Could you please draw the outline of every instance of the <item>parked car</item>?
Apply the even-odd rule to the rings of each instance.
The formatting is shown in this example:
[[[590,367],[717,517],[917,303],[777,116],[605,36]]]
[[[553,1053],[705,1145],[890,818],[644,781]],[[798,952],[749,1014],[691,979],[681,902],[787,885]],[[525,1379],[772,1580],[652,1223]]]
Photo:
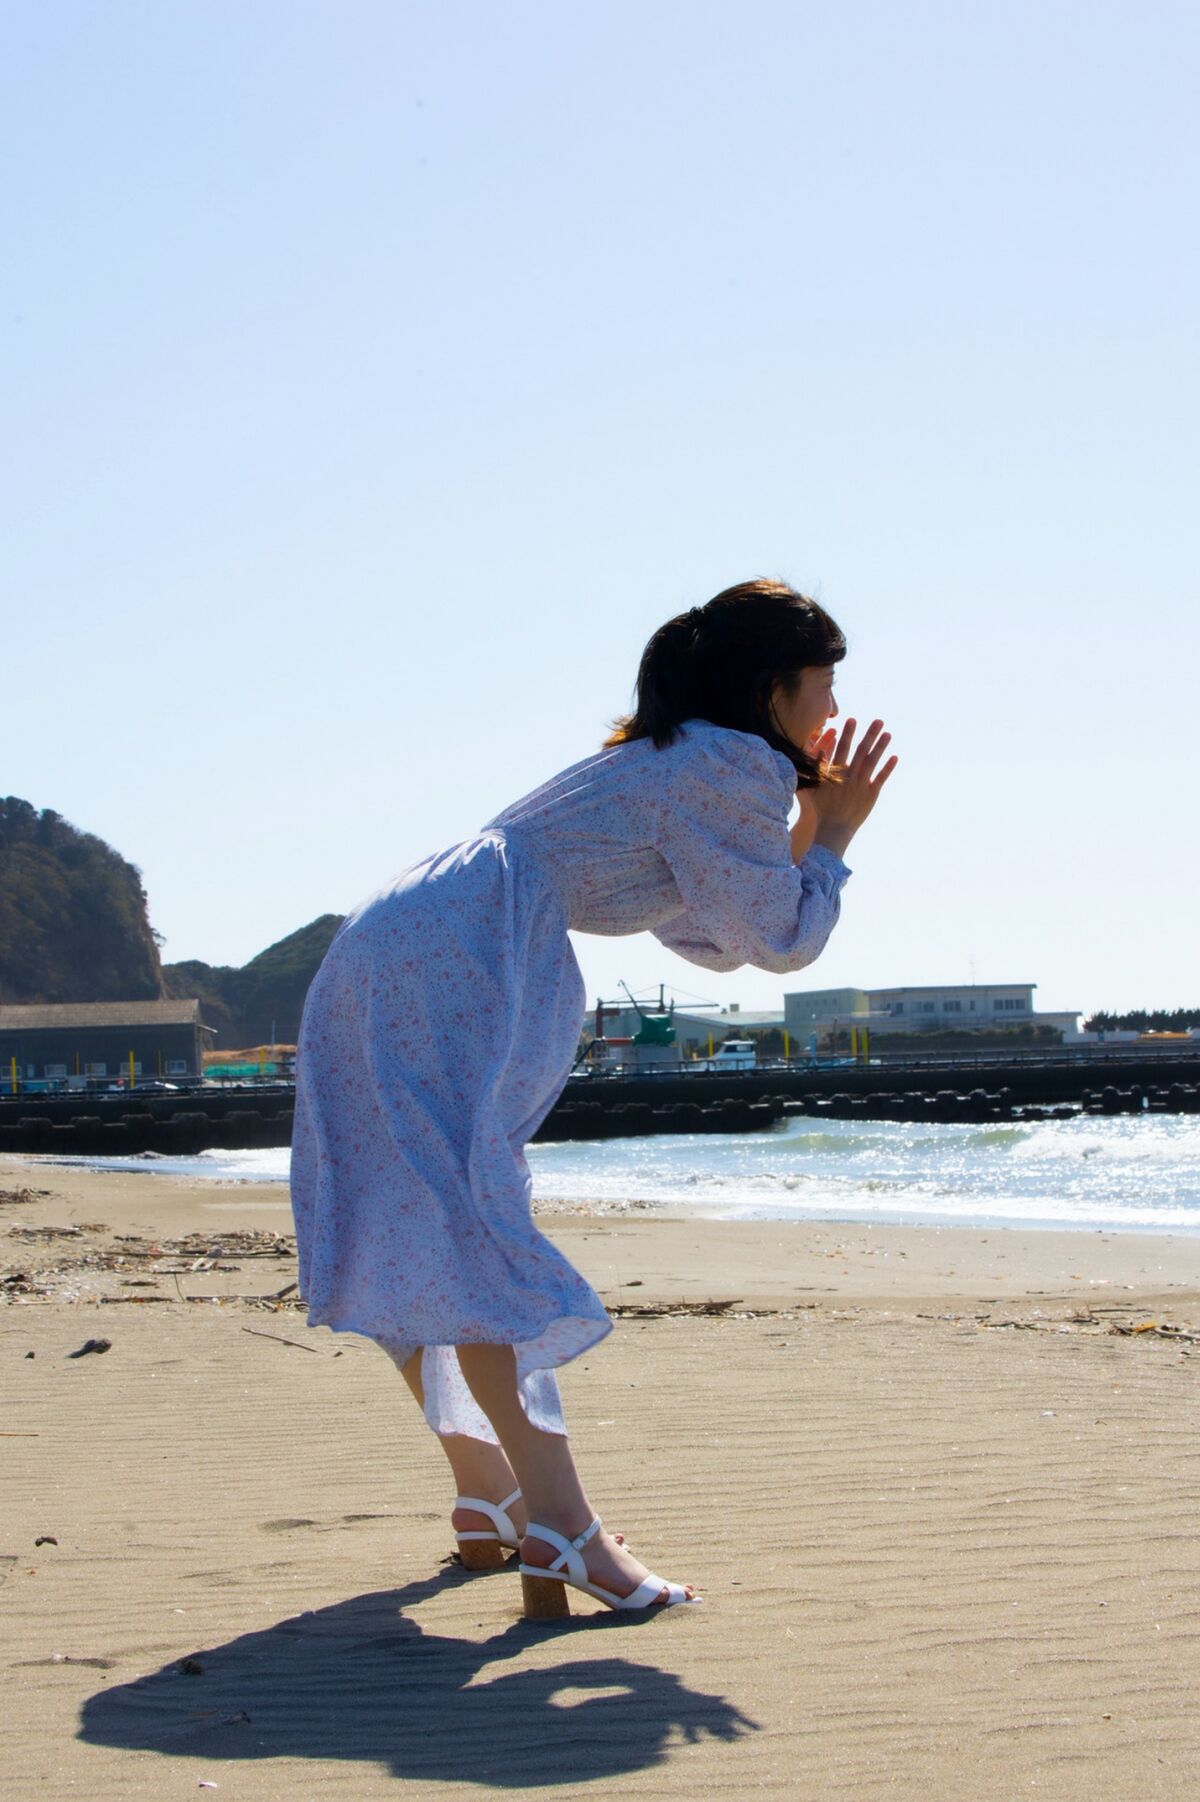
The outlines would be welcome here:
[[[713,1057],[696,1061],[687,1068],[696,1071],[721,1071],[725,1072],[750,1070],[756,1068],[757,1056],[755,1041],[751,1039],[726,1039]]]

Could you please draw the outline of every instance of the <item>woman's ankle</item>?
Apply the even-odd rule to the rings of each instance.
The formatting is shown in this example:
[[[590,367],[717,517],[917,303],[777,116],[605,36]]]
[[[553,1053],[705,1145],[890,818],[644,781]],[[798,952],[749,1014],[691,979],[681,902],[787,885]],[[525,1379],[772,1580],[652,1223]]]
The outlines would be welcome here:
[[[536,1511],[532,1506],[528,1510],[529,1525],[523,1537],[532,1540],[539,1539],[539,1528],[545,1528],[570,1542],[587,1531],[596,1517],[589,1504],[585,1502],[582,1508],[563,1508],[559,1506],[548,1506]],[[553,1541],[541,1540],[542,1545],[552,1545]]]

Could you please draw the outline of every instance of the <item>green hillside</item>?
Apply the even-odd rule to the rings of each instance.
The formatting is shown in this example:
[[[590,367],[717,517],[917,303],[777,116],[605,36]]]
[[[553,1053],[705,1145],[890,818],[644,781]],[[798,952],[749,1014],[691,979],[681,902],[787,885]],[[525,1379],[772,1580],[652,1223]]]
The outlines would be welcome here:
[[[240,1046],[265,1043],[295,1043],[304,999],[313,977],[341,921],[341,916],[327,913],[264,950],[243,967],[211,966],[197,959],[163,966],[165,992],[172,997],[201,999],[203,1020],[218,1030],[217,1046]]]
[[[242,968],[212,966],[197,960],[162,966],[139,870],[100,838],[76,828],[51,809],[39,811],[20,797],[0,799],[0,1003],[47,1003],[200,998],[204,1021],[218,1030],[218,1044],[236,1046],[270,1041],[294,1043],[306,991],[341,921],[338,915],[324,915],[264,950]]]
[[[140,872],[100,838],[78,830],[50,808],[39,812],[30,802],[12,796],[0,800],[0,1001],[11,1003],[51,1003],[157,999],[164,994],[159,954],[149,921]]]

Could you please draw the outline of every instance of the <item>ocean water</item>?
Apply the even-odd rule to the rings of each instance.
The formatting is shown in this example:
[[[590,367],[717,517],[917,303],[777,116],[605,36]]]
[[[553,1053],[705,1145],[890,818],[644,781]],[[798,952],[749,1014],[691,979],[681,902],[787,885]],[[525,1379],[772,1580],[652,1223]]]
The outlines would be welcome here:
[[[623,1203],[725,1219],[775,1218],[852,1222],[1126,1230],[1200,1233],[1200,1117],[1144,1115],[1025,1124],[961,1125],[792,1119],[776,1130],[743,1136],[693,1135],[537,1144],[529,1149],[536,1198],[545,1201]],[[287,1150],[214,1152],[183,1158],[75,1159],[61,1161],[233,1183],[287,1181]]]

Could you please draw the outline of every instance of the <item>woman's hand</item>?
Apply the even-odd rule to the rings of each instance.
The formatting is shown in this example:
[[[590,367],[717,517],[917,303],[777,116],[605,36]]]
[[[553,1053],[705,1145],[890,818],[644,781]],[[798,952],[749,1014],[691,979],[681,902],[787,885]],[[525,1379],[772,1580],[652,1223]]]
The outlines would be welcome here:
[[[833,726],[815,738],[808,747],[822,762],[825,778],[818,787],[803,790],[804,804],[816,812],[818,824],[812,840],[843,856],[852,838],[873,809],[882,788],[899,761],[894,755],[880,765],[891,737],[879,719],[871,722],[856,749],[853,741],[858,722],[847,717],[839,732]]]

